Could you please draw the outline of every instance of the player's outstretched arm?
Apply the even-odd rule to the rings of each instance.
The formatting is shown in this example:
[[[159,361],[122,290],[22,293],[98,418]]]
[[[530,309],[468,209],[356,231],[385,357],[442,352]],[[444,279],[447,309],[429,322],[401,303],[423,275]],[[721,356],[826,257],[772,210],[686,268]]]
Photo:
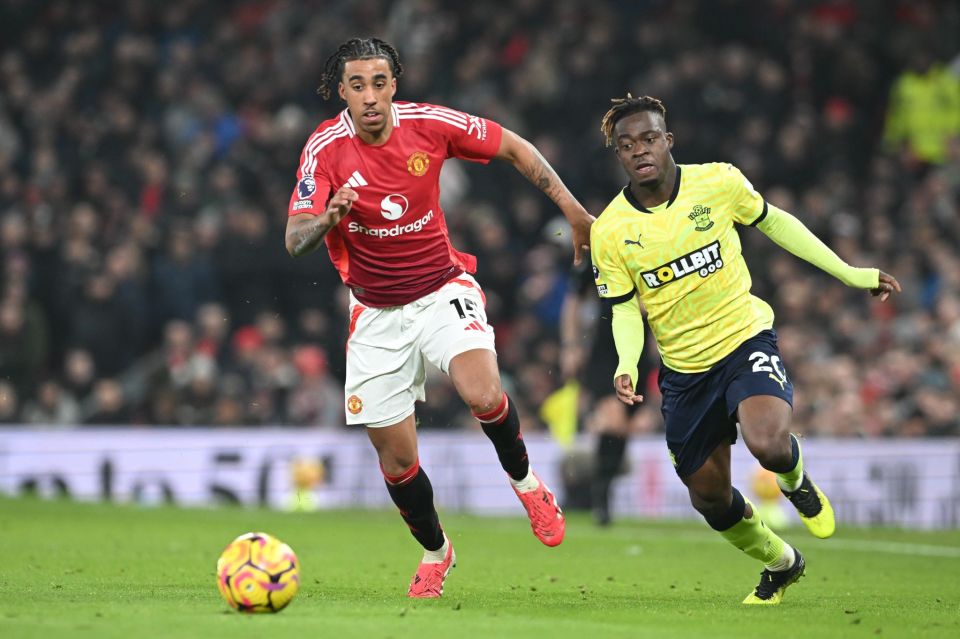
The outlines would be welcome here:
[[[590,238],[590,227],[595,218],[589,214],[570,192],[548,162],[529,141],[504,128],[500,146],[496,158],[510,162],[517,170],[555,202],[571,225],[574,250],[574,264],[580,264],[582,257],[582,250],[589,250]]]
[[[851,287],[870,290],[873,295],[880,296],[881,301],[885,301],[892,292],[900,292],[901,288],[895,278],[875,268],[860,268],[849,265],[817,237],[798,219],[789,213],[769,204],[766,215],[756,226],[776,243],[787,250],[830,274]]]
[[[335,193],[328,203],[324,213],[317,215],[305,213],[289,216],[285,236],[285,244],[290,256],[297,257],[310,253],[318,248],[327,232],[332,228],[348,213],[353,204],[358,198],[358,194],[350,188],[344,187]]]
[[[614,377],[614,386],[618,399],[629,405],[637,404],[643,401],[643,396],[636,393],[636,384],[639,376],[638,363],[643,352],[644,338],[644,330],[642,314],[636,295],[632,295],[628,300],[613,305],[612,318],[613,335],[619,362]]]

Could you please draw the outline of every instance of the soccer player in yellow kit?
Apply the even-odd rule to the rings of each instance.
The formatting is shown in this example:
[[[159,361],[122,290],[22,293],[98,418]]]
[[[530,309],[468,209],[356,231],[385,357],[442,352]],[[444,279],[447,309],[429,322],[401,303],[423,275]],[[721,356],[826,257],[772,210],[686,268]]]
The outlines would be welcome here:
[[[663,360],[659,377],[668,448],[677,473],[687,486],[693,507],[729,542],[765,565],[759,585],[743,600],[745,604],[779,604],[786,588],[802,576],[806,564],[800,553],[765,526],[749,501],[730,482],[730,446],[737,438],[737,422],[746,445],[763,467],[775,473],[781,490],[794,505],[808,529],[818,538],[830,537],[836,528],[830,503],[804,471],[799,442],[789,431],[794,390],[779,354],[770,305],[750,294],[751,281],[734,224],[756,227],[782,247],[855,288],[867,289],[884,300],[900,288],[895,278],[876,269],[850,267],[793,216],[764,201],[738,169],[726,163],[677,165],[672,157],[673,135],[666,129],[664,104],[652,97],[628,97],[614,100],[600,127],[631,181],[598,217],[591,230],[591,251],[598,294],[613,307],[613,330],[619,362],[613,381],[618,397],[628,406],[644,400],[635,390],[644,334],[640,303],[644,305]]]

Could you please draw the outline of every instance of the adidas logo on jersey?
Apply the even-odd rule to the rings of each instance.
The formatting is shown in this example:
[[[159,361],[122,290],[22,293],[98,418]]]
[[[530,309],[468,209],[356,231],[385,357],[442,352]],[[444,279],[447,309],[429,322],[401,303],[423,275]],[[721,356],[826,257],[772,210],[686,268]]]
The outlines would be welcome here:
[[[668,283],[682,278],[693,273],[698,273],[703,279],[723,267],[723,261],[720,254],[720,246],[719,241],[715,241],[710,244],[687,254],[669,263],[650,271],[641,274],[644,281],[650,288],[658,288]]]
[[[341,188],[346,187],[350,187],[355,188],[368,185],[368,183],[359,171],[354,171],[351,176],[347,181]]]

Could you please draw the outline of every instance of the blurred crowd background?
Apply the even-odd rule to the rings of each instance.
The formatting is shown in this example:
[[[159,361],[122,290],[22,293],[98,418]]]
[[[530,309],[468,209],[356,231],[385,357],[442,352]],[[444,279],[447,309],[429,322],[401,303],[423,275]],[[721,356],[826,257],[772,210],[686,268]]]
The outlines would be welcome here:
[[[885,305],[840,284],[778,248],[754,228],[742,231],[755,292],[773,304],[785,362],[797,389],[795,429],[820,436],[957,436],[960,427],[960,3],[928,0],[631,0],[514,0],[508,3],[464,3],[448,0],[43,1],[0,0],[0,420],[38,427],[96,424],[165,425],[291,425],[342,428],[346,292],[324,252],[294,260],[283,250],[286,209],[302,145],[317,124],[343,107],[316,96],[323,62],[341,41],[353,35],[379,35],[396,45],[406,68],[396,99],[439,103],[495,119],[534,142],[590,211],[597,215],[626,181],[598,129],[612,97],[646,93],[664,99],[677,162],[727,161],[738,165],[768,200],[794,213],[852,264],[879,266],[899,278],[905,291]],[[443,203],[455,246],[477,254],[505,381],[529,429],[544,428],[538,409],[566,381],[561,373],[560,308],[571,284],[569,234],[553,204],[507,165],[471,166],[449,161],[443,176]],[[474,423],[442,375],[436,374],[418,411],[423,427],[468,428]],[[641,430],[660,429],[655,389],[649,388],[649,405],[637,419]]]

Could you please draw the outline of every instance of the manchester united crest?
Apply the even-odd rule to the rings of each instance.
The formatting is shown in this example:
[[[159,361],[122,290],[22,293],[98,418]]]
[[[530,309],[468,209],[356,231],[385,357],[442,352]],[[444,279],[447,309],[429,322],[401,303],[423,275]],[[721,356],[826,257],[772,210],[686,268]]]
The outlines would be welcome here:
[[[354,415],[358,414],[362,411],[363,407],[363,403],[361,399],[356,395],[351,395],[347,401],[347,408],[350,413]]]
[[[425,175],[428,169],[430,161],[429,156],[424,152],[420,151],[416,151],[407,159],[407,168],[409,173],[414,176],[419,177]]]

